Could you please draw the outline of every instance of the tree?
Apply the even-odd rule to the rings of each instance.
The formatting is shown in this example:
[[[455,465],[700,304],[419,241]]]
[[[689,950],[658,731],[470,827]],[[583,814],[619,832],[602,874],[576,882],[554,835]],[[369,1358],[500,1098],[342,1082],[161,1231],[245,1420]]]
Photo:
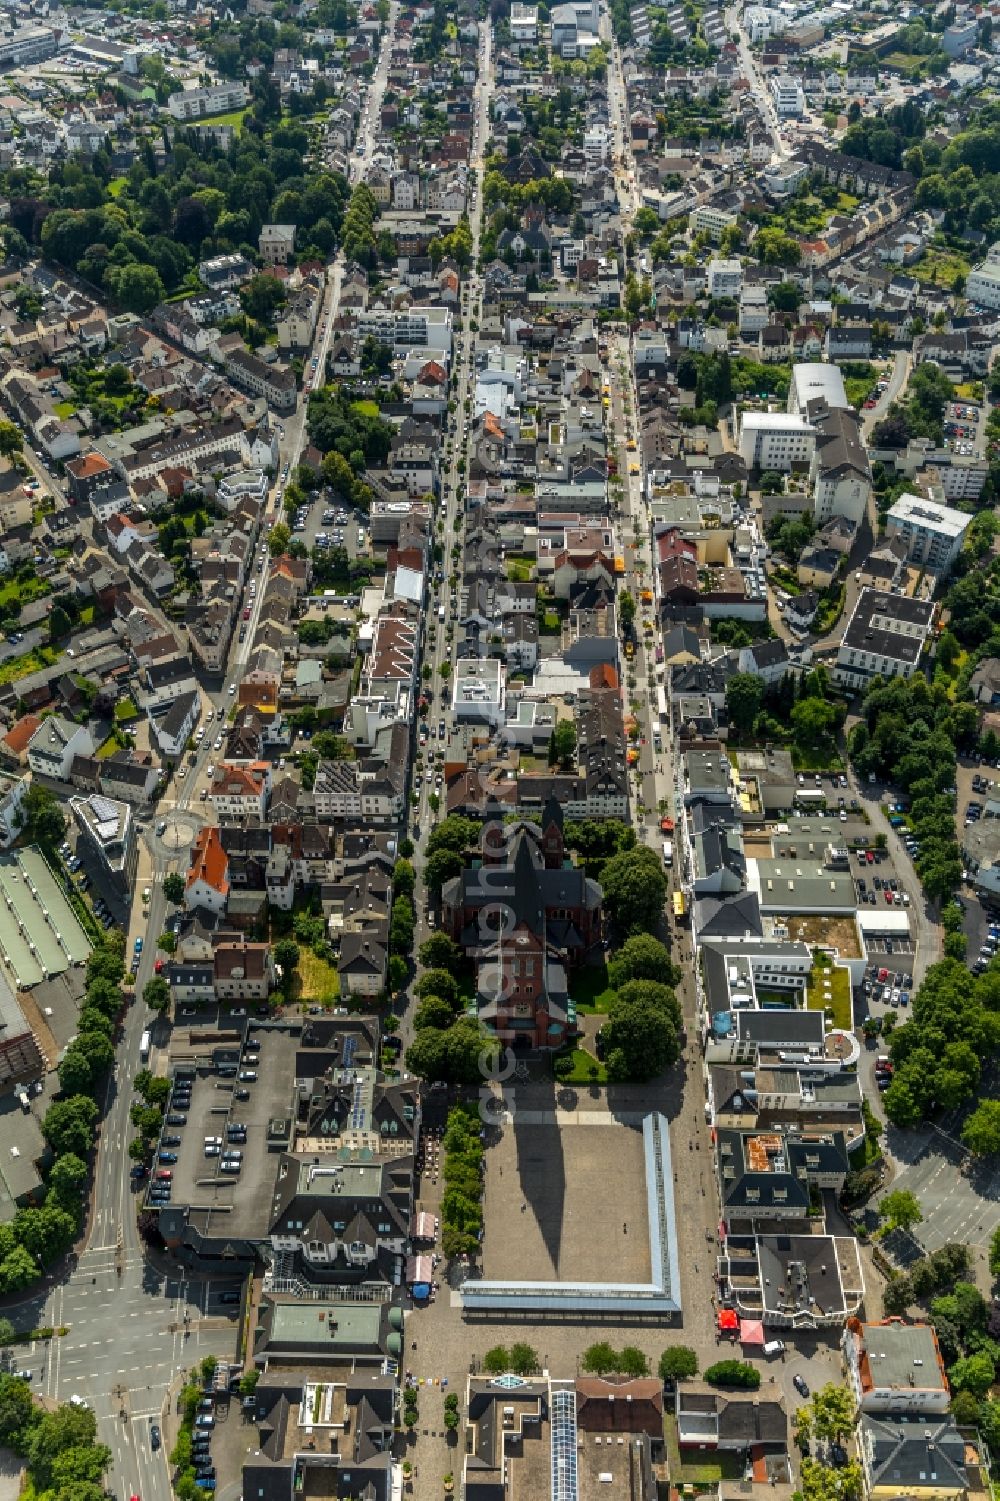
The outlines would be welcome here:
[[[402,956],[394,954],[390,956],[388,964],[388,983],[390,992],[396,994],[405,988],[409,972],[408,964]]]
[[[482,1361],[482,1367],[485,1373],[492,1375],[499,1375],[508,1373],[511,1369],[510,1362],[510,1355],[508,1349],[501,1345],[490,1348],[484,1355]]]
[[[853,1428],[855,1413],[855,1403],[850,1389],[845,1386],[839,1386],[830,1382],[814,1393],[810,1403],[812,1411],[812,1427],[817,1437],[829,1441],[836,1441]]]
[[[446,1000],[430,993],[417,1008],[413,1018],[413,1029],[418,1032],[427,1027],[443,1030],[449,1027],[455,1019],[454,1009]]]
[[[412,863],[406,859],[398,858],[395,863],[393,871],[393,892],[395,896],[404,895],[412,898],[415,887],[415,872]]]
[[[974,1156],[992,1155],[1000,1151],[1000,1100],[983,1099],[968,1117],[962,1129],[962,1140],[964,1144]]]
[[[143,1000],[150,1009],[161,1012],[166,1010],[170,1002],[170,988],[168,982],[160,975],[154,975],[146,984],[143,990]]]
[[[54,641],[60,641],[70,634],[72,624],[69,616],[61,606],[53,605],[49,615],[49,631],[50,639]]]
[[[164,898],[173,905],[178,905],[184,901],[186,887],[184,878],[180,873],[172,872],[165,877],[163,883]]]
[[[646,980],[630,980],[621,986],[615,999],[615,1004],[623,1008],[633,1008],[639,1005],[647,1005],[659,1011],[679,1030],[682,1025],[682,1015],[680,1005],[672,988],[658,981]]]
[[[511,1347],[509,1353],[509,1369],[516,1374],[523,1376],[529,1376],[538,1372],[540,1368],[539,1358],[535,1349],[525,1342],[515,1342]]]
[[[953,1391],[968,1391],[980,1398],[984,1396],[993,1384],[996,1372],[993,1358],[985,1351],[979,1351],[956,1361],[948,1371],[949,1381]]]
[[[617,1373],[626,1376],[630,1379],[638,1379],[649,1376],[649,1360],[643,1351],[637,1347],[627,1345],[619,1352],[616,1369]]]
[[[268,546],[271,557],[279,557],[287,550],[291,537],[290,529],[285,522],[278,522],[271,528],[268,540]]]
[[[557,724],[550,736],[548,751],[549,766],[559,765],[564,768],[570,767],[573,761],[577,743],[577,733],[575,723],[572,718],[563,718]]]
[[[153,266],[134,263],[122,267],[113,277],[110,272],[105,282],[127,311],[141,314],[149,312],[165,298],[165,288],[161,276]]]
[[[472,1017],[459,1019],[444,1031],[424,1027],[406,1051],[405,1058],[407,1069],[430,1082],[442,1082],[458,1084],[475,1084],[482,1076],[479,1062],[484,1055],[492,1067],[498,1052],[496,1039],[487,1034],[477,1021]]]
[[[33,782],[25,797],[23,805],[26,820],[25,831],[29,840],[48,848],[56,847],[65,836],[66,820],[59,804],[53,793],[38,783]]]
[[[440,895],[441,888],[448,881],[461,874],[464,867],[464,860],[462,856],[447,848],[440,848],[430,854],[425,864],[424,877],[428,891],[436,898]]]
[[[442,999],[454,1010],[457,1006],[459,997],[457,983],[452,973],[442,968],[427,969],[415,986],[415,993],[421,1000],[433,996]]]
[[[882,1200],[880,1206],[881,1214],[891,1228],[909,1229],[923,1220],[923,1214],[919,1201],[913,1191],[902,1189],[890,1191]]]
[[[269,324],[278,308],[282,307],[287,299],[284,287],[277,277],[265,272],[256,276],[240,290],[239,297],[243,308],[248,316],[259,322]]]
[[[809,749],[820,749],[829,741],[838,721],[837,707],[819,697],[808,697],[795,704],[791,711],[790,717],[796,744]]]
[[[601,877],[605,909],[617,927],[625,934],[653,930],[661,923],[666,892],[666,879],[659,859],[652,849],[642,846],[612,857],[604,866]]]
[[[680,1052],[677,1030],[672,1020],[661,1007],[644,999],[630,1003],[617,997],[609,1005],[608,1019],[600,1033],[609,1078],[616,1082],[651,1079],[675,1062]]]
[[[989,1259],[989,1267],[991,1274],[994,1278],[1000,1277],[1000,1226],[992,1232],[990,1244]]]
[[[75,1041],[67,1047],[57,1067],[60,1088],[65,1095],[83,1095],[91,1092],[95,1083],[94,1072],[87,1056]]]
[[[634,626],[636,607],[634,598],[628,590],[619,591],[616,602],[620,627],[626,635],[630,634]]]
[[[736,673],[726,681],[726,705],[731,723],[741,737],[750,734],[763,703],[764,685],[762,678],[752,673]]]
[[[618,1354],[608,1341],[599,1341],[587,1348],[583,1353],[581,1360],[582,1368],[588,1373],[603,1376],[613,1373],[618,1370]]]
[[[300,954],[300,947],[293,939],[285,938],[277,942],[274,947],[273,954],[275,965],[281,969],[284,980],[290,981],[299,962]]]
[[[1,1374],[0,1379],[0,1443],[11,1447],[20,1448],[23,1437],[29,1429],[34,1413],[32,1394],[30,1384],[9,1374]]]
[[[724,1359],[707,1368],[703,1374],[705,1381],[711,1384],[743,1388],[749,1390],[757,1390],[761,1383],[761,1373],[757,1368],[737,1359]]]
[[[78,1212],[88,1177],[88,1169],[85,1161],[74,1153],[68,1152],[58,1158],[51,1168],[48,1179],[49,1199],[54,1201],[61,1207]]]
[[[48,1490],[53,1484],[53,1463],[58,1456],[68,1450],[82,1446],[94,1446],[96,1437],[96,1419],[91,1407],[65,1404],[53,1411],[42,1413],[33,1426],[26,1450],[26,1454],[36,1491]]]
[[[427,968],[444,970],[454,973],[462,961],[462,953],[457,944],[444,932],[435,932],[422,943],[418,951],[419,964]]]
[[[41,1125],[42,1134],[57,1157],[68,1151],[81,1158],[86,1157],[93,1142],[93,1128],[99,1115],[98,1106],[88,1096],[76,1095],[66,1099],[54,1101],[47,1110]]]
[[[665,1384],[674,1383],[679,1380],[695,1378],[698,1370],[698,1362],[696,1352],[688,1346],[672,1346],[662,1352],[658,1365],[658,1375]]]
[[[618,990],[630,980],[650,980],[666,986],[674,986],[680,981],[681,973],[672,962],[666,946],[650,934],[638,933],[628,938],[620,950],[609,960],[608,967],[609,982],[612,988]]]

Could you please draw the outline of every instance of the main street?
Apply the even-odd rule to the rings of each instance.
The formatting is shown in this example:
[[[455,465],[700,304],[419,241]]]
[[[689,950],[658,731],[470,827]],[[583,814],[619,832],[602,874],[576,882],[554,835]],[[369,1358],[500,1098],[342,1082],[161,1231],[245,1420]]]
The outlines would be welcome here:
[[[443,464],[435,537],[442,550],[443,583],[429,601],[425,621],[424,663],[432,668],[427,687],[433,698],[427,718],[431,734],[427,747],[434,752],[434,764],[417,755],[414,768],[424,776],[413,812],[414,865],[422,873],[427,838],[435,822],[431,800],[435,765],[441,767],[445,747],[436,732],[449,696],[451,678],[443,679],[440,670],[446,661],[454,669],[455,632],[461,612],[461,554],[453,561],[452,547],[461,543],[463,503],[459,504],[459,491],[467,465],[460,472],[459,463],[468,457],[468,446],[475,413],[466,414],[465,401],[474,392],[476,333],[482,309],[482,281],[478,266],[483,207],[482,196],[482,170],[489,129],[489,113],[492,84],[491,28],[483,25],[470,162],[471,191],[475,195],[469,216],[472,244],[471,269],[465,281],[461,329],[456,335],[453,397],[455,406],[449,424],[450,455]],[[427,935],[426,915],[418,913],[417,944]],[[409,1038],[409,1019],[405,1019],[403,1036]],[[442,781],[439,796],[443,800],[447,792]],[[444,605],[445,621],[439,619],[439,607]],[[441,805],[439,815],[444,817],[447,808]]]

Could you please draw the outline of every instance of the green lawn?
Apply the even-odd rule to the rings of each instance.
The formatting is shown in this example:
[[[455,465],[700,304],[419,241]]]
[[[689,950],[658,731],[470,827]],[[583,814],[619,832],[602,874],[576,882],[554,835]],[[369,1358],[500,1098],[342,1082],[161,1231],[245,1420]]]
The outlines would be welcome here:
[[[248,109],[243,109],[229,113],[204,117],[198,120],[193,120],[185,123],[193,126],[203,124],[218,126],[232,125],[235,129],[237,136],[241,133],[243,121]]]
[[[123,190],[127,180],[126,176],[119,176],[110,180],[107,185],[108,194],[113,198],[117,198]]]
[[[910,274],[919,281],[950,288],[957,275],[968,275],[970,267],[968,258],[953,250],[931,246],[923,255],[917,264],[908,270]]]
[[[339,979],[336,967],[305,948],[301,948],[298,967],[301,980],[301,990],[299,998],[304,1002],[331,1004],[340,997]]]
[[[10,578],[0,589],[0,604],[16,604],[22,607],[26,604],[36,599],[45,597],[50,591],[44,580],[37,578],[31,578],[19,581],[15,578]]]
[[[135,719],[138,717],[138,711],[130,698],[125,698],[115,705],[114,718],[117,723],[126,723]]]
[[[378,418],[380,409],[378,405],[373,399],[361,399],[351,403],[351,409],[354,413],[372,418]]]
[[[7,683],[15,681],[29,674],[51,665],[57,660],[58,652],[50,646],[43,646],[17,657],[10,658],[0,664],[0,683]]]
[[[56,404],[54,408],[55,413],[60,419],[66,420],[73,416],[77,410],[76,402],[71,401],[63,401]]]
[[[679,1487],[686,1485],[694,1487],[714,1488],[723,1480],[733,1481],[741,1478],[743,1471],[742,1460],[738,1454],[727,1452],[687,1453],[682,1457],[678,1442],[676,1420],[672,1414],[664,1416],[664,1429],[671,1481]]]
[[[849,1031],[853,1030],[853,1018],[850,979],[847,971],[842,968],[823,965],[817,961],[814,965],[806,992],[806,1008],[815,1011],[831,1010],[833,1026],[839,1029]],[[829,978],[830,988],[829,993],[821,982]]]
[[[533,566],[530,560],[518,557],[507,557],[507,577],[510,582],[530,582]]]
[[[792,759],[794,768],[798,771],[821,771],[843,771],[843,763],[839,755],[835,752],[814,752],[801,749],[797,746],[792,746]]]
[[[112,755],[120,748],[119,743],[115,736],[112,734],[96,749],[96,757],[99,759],[105,759]]]
[[[576,1085],[603,1084],[607,1083],[607,1073],[603,1064],[584,1048],[575,1045],[569,1053],[559,1055],[571,1059],[573,1067],[571,1073],[559,1077],[558,1083]]]
[[[579,1011],[602,1014],[606,1014],[615,993],[609,985],[607,967],[603,962],[597,965],[589,965],[582,968],[574,975],[570,988],[572,997]]]

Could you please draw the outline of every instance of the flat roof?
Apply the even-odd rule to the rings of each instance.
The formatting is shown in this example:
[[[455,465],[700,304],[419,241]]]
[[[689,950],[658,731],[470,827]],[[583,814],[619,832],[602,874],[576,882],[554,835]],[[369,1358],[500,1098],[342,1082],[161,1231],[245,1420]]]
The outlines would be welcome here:
[[[336,1349],[339,1345],[379,1347],[384,1310],[381,1303],[324,1301],[308,1302],[275,1300],[270,1321],[269,1342],[281,1345],[319,1343],[326,1349]]]
[[[972,515],[916,495],[905,492],[889,510],[887,518],[889,522],[907,523],[921,529],[935,532],[957,541],[964,533],[972,520]]]
[[[905,1324],[892,1322],[887,1324],[867,1324],[863,1326],[863,1342],[870,1369],[870,1383],[871,1387],[936,1388],[948,1390],[933,1330],[926,1324]]]
[[[193,1024],[190,1033],[176,1033],[170,1056],[171,1071],[179,1065],[197,1061],[186,1125],[181,1127],[164,1126],[164,1135],[181,1137],[181,1144],[167,1149],[179,1155],[173,1170],[171,1210],[186,1209],[188,1221],[204,1237],[216,1236],[253,1240],[265,1236],[270,1225],[274,1182],[281,1154],[268,1148],[268,1127],[273,1120],[289,1117],[299,1037],[277,1029],[256,1030],[261,1056],[257,1080],[243,1087],[238,1078],[220,1075],[212,1063],[213,1044],[195,1042],[199,1031],[208,1034],[215,1029],[211,1010],[201,1025]],[[221,1137],[225,1146],[229,1123],[245,1123],[248,1139],[234,1146],[244,1155],[239,1175],[221,1174],[219,1157],[205,1157],[205,1136]],[[237,1041],[220,1041],[216,1047],[240,1057],[243,1027],[227,1027],[224,1017],[218,1030],[239,1033]],[[248,1087],[249,1101],[235,1100],[235,1089]]]
[[[14,989],[29,989],[52,975],[61,974],[73,965],[84,963],[91,951],[91,945],[59,882],[39,850],[31,847],[0,858],[0,959]]]
[[[816,912],[842,913],[856,909],[856,894],[854,880],[849,872],[826,869],[818,861],[787,859],[750,859],[747,864],[748,876],[747,885],[758,897],[762,911],[783,913]]]

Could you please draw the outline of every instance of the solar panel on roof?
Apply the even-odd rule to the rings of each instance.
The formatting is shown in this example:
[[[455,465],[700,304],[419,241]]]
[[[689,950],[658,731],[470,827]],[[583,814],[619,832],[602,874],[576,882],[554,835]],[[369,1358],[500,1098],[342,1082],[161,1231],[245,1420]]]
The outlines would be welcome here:
[[[344,1067],[351,1067],[356,1053],[357,1045],[357,1038],[353,1036],[346,1038],[344,1045],[343,1060]]]

